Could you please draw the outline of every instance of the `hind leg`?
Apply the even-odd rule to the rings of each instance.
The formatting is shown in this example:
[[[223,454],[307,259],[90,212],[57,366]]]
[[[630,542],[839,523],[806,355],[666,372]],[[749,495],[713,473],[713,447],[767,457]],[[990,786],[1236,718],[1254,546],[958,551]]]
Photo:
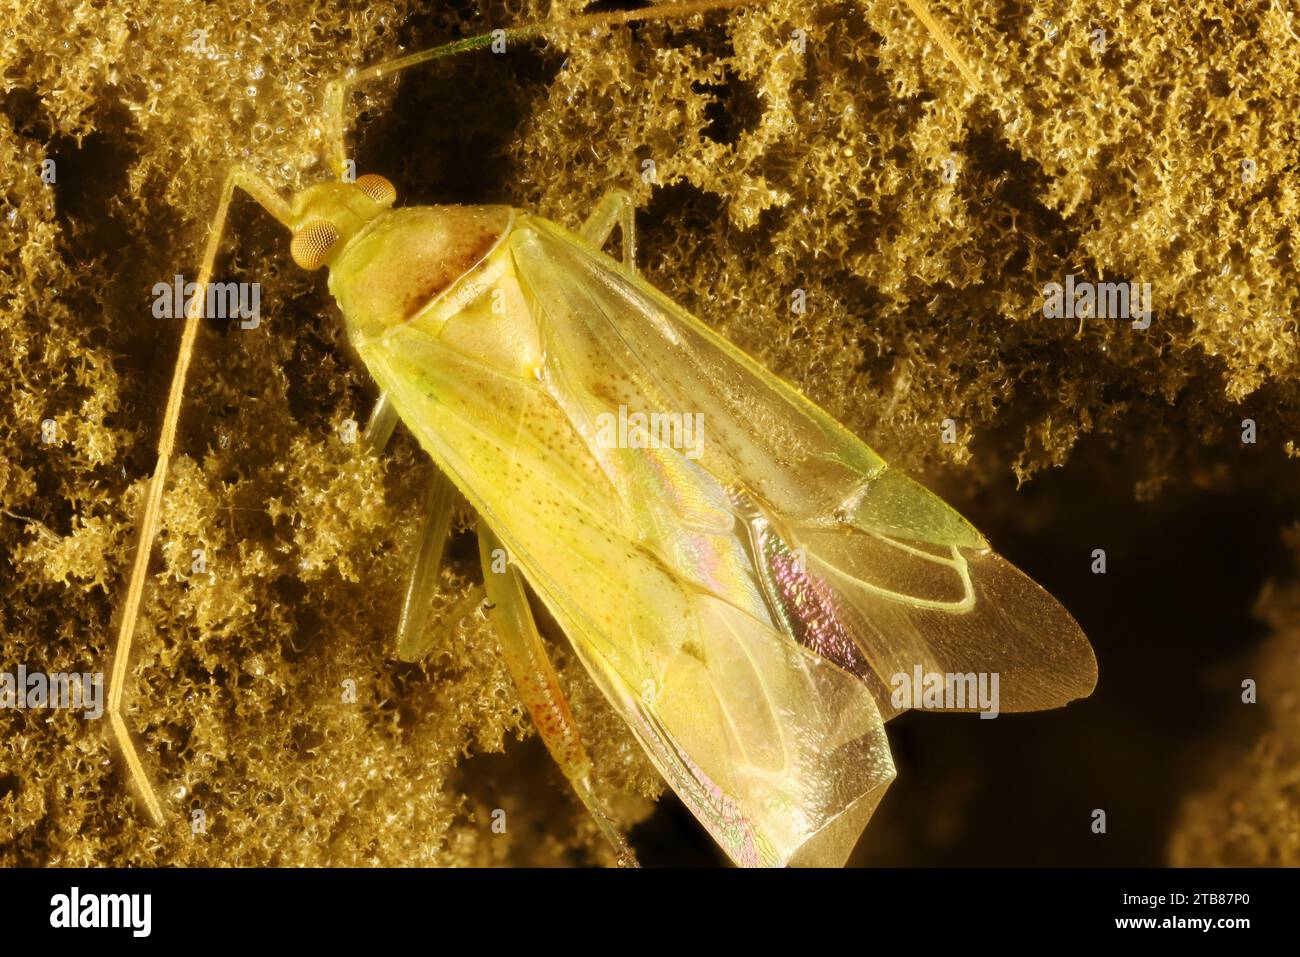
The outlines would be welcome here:
[[[523,701],[548,750],[603,833],[617,853],[621,866],[636,866],[636,859],[619,830],[597,799],[590,784],[591,765],[572,714],[535,623],[521,577],[505,560],[504,548],[480,516],[479,525],[479,543],[490,614],[500,636],[507,666]]]

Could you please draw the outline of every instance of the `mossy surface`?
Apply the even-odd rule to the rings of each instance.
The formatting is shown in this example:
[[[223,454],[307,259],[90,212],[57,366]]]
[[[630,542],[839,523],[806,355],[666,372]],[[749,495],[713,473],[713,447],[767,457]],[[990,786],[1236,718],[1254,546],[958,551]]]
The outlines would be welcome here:
[[[1205,761],[1197,788],[1184,804],[1171,840],[1170,862],[1178,866],[1300,866],[1300,679],[1300,575],[1300,526],[1294,526],[1285,534],[1295,562],[1291,575],[1269,581],[1259,597],[1255,613],[1269,626],[1270,635],[1243,674],[1257,685],[1263,714],[1248,722],[1238,719],[1219,739]]]
[[[1187,640],[1220,669],[1182,675],[1223,696],[1241,681],[1235,663],[1254,660],[1262,697],[1294,681],[1295,610],[1278,536],[1300,512],[1296,227],[1300,211],[1300,75],[1294,55],[1300,19],[1269,0],[1036,4],[958,0],[931,3],[980,81],[974,90],[905,3],[772,3],[746,11],[571,35],[456,58],[368,88],[352,102],[357,170],[388,175],[405,203],[508,201],[574,225],[608,187],[634,189],[644,269],[650,280],[807,392],[892,462],[936,487],[1039,580],[1077,596],[1106,683],[1124,663],[1115,611],[1096,595],[1076,502],[1095,493],[1115,513],[1196,525],[1201,494],[1265,515],[1250,590],[1274,634],[1255,660],[1252,640],[1226,633]],[[200,334],[133,664],[129,716],[172,818],[161,830],[145,824],[100,725],[66,712],[0,710],[0,864],[608,864],[612,856],[540,751],[483,618],[470,515],[459,516],[427,660],[398,663],[391,640],[430,463],[402,431],[380,460],[341,440],[344,420],[364,420],[374,392],[348,356],[322,277],[297,270],[280,227],[248,201],[236,201],[217,277],[261,283],[261,325],[210,322]],[[0,348],[9,359],[0,399],[0,669],[105,670],[182,323],[151,315],[153,284],[194,275],[223,173],[242,162],[287,192],[321,177],[322,84],[346,68],[475,32],[578,12],[581,3],[90,2],[0,3]],[[1296,861],[1295,828],[1270,827],[1272,808],[1294,825],[1294,707],[1271,704],[1267,719],[1151,746],[1186,752],[1217,738],[1241,759],[1215,767],[1180,821],[1167,799],[1139,825],[1171,839],[1177,863]],[[607,800],[627,827],[649,819],[662,783],[559,640],[555,646]],[[1044,318],[1042,286],[1067,276],[1152,283],[1153,324]],[[880,834],[872,861],[945,860],[952,838]],[[1225,844],[1203,830],[1229,799],[1261,802],[1247,834]],[[952,788],[915,811],[939,821],[964,814]],[[1108,774],[1103,740],[1073,739],[1084,767]],[[1113,695],[1092,727],[1110,733],[1134,718]],[[1172,688],[1169,707],[1196,709],[1195,693]],[[1241,443],[1243,418],[1257,423],[1258,443]],[[490,829],[492,810],[506,810],[506,833]],[[206,834],[191,832],[192,811],[205,812]],[[1154,628],[1198,628],[1193,617]]]

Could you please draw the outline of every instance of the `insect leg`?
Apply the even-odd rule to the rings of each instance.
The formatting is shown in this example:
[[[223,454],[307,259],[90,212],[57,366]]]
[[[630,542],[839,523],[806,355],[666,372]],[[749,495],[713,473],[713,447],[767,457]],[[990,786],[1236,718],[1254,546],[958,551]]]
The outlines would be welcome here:
[[[620,865],[636,866],[635,856],[614,823],[598,802],[590,785],[591,764],[582,744],[579,732],[535,623],[520,575],[507,561],[504,547],[480,516],[478,526],[479,546],[490,613],[501,639],[506,663],[522,699],[548,750],[603,833],[617,852]]]
[[[982,92],[981,82],[972,70],[943,26],[930,12],[923,0],[903,0],[930,33],[973,91]]]
[[[421,642],[438,585],[438,576],[449,531],[455,497],[455,487],[440,470],[436,470],[422,509],[422,522],[410,567],[395,642],[398,658],[404,661],[418,661],[429,651],[429,644]],[[381,453],[391,438],[399,417],[387,392],[382,392],[369,417],[363,436],[363,445],[373,454]]]
[[[242,190],[287,227],[291,216],[288,204],[269,184],[247,169],[235,167],[226,176],[212,221],[198,278],[196,294],[190,299],[158,444],[155,468],[146,493],[132,569],[119,617],[105,710],[113,738],[120,749],[129,779],[155,826],[164,822],[162,807],[137,750],[124,714],[127,675],[134,632],[148,574],[148,567],[159,524],[162,498],[170,460],[174,451],[176,433],[188,373],[208,285],[211,280],[234,189]]]
[[[363,435],[363,444],[372,453],[377,454],[383,451],[391,437],[398,420],[398,414],[387,392],[382,392],[370,414]]]
[[[580,237],[600,249],[608,240],[615,226],[619,225],[622,238],[624,264],[630,269],[635,270],[636,250],[635,227],[635,202],[630,193],[621,189],[613,189],[604,194],[579,231]]]
[[[440,470],[436,470],[425,499],[422,523],[410,569],[396,636],[397,656],[404,661],[418,661],[429,651],[430,643],[422,640],[438,584],[438,576],[453,514],[456,491],[452,482]]]

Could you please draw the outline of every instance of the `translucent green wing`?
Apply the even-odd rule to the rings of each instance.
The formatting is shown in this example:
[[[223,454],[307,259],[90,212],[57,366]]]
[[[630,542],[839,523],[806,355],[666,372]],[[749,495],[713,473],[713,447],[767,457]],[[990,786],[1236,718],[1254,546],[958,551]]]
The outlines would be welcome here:
[[[943,674],[998,673],[1001,711],[1053,708],[1090,693],[1096,682],[1095,655],[1076,622],[1050,595],[990,549],[983,537],[942,500],[895,470],[829,415],[628,270],[549,221],[529,217],[510,238],[518,274],[549,338],[545,344],[568,414],[583,432],[593,431],[596,416],[618,404],[640,412],[699,412],[706,426],[703,453],[695,464],[740,499],[732,513],[749,540],[768,610],[797,640],[860,676],[873,690],[883,713],[893,713],[885,690],[895,675],[924,671]],[[830,608],[833,621],[801,621],[799,608],[813,590],[820,594],[816,608]]]
[[[494,259],[481,268],[491,276],[478,297],[437,307],[358,350],[421,443],[503,541],[515,562],[565,632],[595,681],[619,710],[665,779],[738,864],[842,864],[894,773],[877,704],[860,680],[779,632],[770,618],[743,538],[738,536],[729,495],[710,474],[671,450],[626,451],[626,461],[608,461],[570,417],[561,381],[580,358],[543,352],[523,326],[547,320],[530,313],[509,264]],[[537,358],[536,375],[522,374],[518,365]]]

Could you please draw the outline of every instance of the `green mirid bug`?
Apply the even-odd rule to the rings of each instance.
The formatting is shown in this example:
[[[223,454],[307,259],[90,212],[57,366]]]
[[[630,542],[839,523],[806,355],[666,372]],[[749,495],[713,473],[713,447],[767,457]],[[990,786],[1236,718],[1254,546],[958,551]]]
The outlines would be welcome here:
[[[900,698],[899,676],[992,676],[998,710],[1055,708],[1092,692],[1097,666],[1089,643],[1064,607],[1005,560],[952,508],[889,465],[832,417],[647,283],[635,272],[634,210],[628,193],[609,192],[576,232],[511,206],[397,206],[394,186],[377,175],[315,184],[288,199],[240,168],[225,182],[198,284],[209,283],[231,194],[242,188],[292,232],[292,258],[305,269],[326,268],[351,346],[382,392],[366,435],[380,449],[399,418],[438,467],[396,637],[399,657],[416,657],[457,490],[476,511],[486,590],[509,670],[545,744],[626,864],[634,855],[590,789],[588,758],[529,608],[529,589],[551,613],[589,673],[665,779],[733,861],[740,865],[843,864],[895,773],[883,724],[900,710],[921,705],[921,685]],[[107,710],[134,785],[152,817],[164,814],[122,717],[126,669],[198,318],[192,311],[186,326],[119,632]],[[357,84],[501,38],[489,34],[349,74],[327,90],[331,167],[343,176],[345,94]],[[739,5],[715,0],[579,18],[560,26],[605,25]],[[622,231],[622,263],[600,251],[617,226]],[[515,39],[551,28],[534,27],[505,33]]]

